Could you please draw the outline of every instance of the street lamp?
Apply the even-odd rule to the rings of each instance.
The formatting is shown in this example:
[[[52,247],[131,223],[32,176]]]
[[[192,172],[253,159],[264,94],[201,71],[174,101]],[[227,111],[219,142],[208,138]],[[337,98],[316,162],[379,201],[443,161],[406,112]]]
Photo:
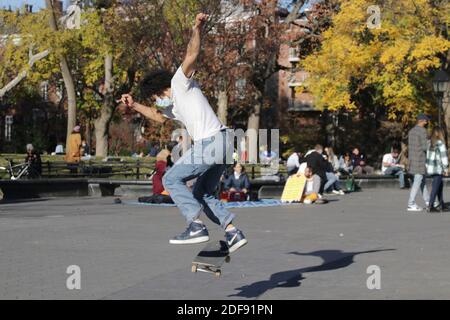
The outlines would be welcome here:
[[[450,86],[450,78],[449,76],[446,72],[442,70],[438,70],[435,74],[433,80],[433,89],[437,97],[438,101],[438,117],[439,127],[441,127],[441,116],[442,102],[444,94],[449,90]]]

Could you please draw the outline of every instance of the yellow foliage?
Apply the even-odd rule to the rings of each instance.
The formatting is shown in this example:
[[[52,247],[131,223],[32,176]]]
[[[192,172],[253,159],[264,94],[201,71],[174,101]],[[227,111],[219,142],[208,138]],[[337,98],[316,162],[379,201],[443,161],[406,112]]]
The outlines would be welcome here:
[[[321,49],[307,57],[303,62],[303,68],[311,74],[306,83],[308,88],[315,98],[315,104],[319,109],[328,108],[332,110],[344,109],[351,110],[361,106],[351,99],[363,90],[370,88],[376,88],[376,99],[387,107],[389,119],[394,119],[401,115],[411,115],[430,106],[429,91],[431,85],[430,72],[441,65],[438,56],[450,49],[450,42],[437,32],[436,21],[442,23],[449,20],[449,3],[442,0],[440,8],[433,8],[427,0],[395,0],[375,1],[381,6],[381,29],[368,29],[367,22],[369,15],[366,8],[374,4],[373,0],[342,0],[340,12],[333,17],[333,26],[324,33]]]

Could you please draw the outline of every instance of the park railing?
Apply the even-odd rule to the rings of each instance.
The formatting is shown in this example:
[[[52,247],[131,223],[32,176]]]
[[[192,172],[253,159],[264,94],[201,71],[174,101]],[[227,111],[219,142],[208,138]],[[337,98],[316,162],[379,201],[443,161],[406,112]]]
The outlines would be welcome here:
[[[42,172],[40,178],[102,178],[132,180],[149,180],[155,168],[155,158],[149,157],[140,158],[124,157],[109,157],[105,160],[93,158],[75,163],[68,163],[64,161],[62,157],[54,156],[42,156]],[[267,175],[267,171],[271,166],[259,164],[245,164],[244,166],[250,179],[258,179]],[[0,165],[6,167],[9,160],[12,166],[24,163],[25,155],[15,154],[5,154],[0,156]],[[284,165],[280,164],[278,170],[274,171],[275,175],[282,176],[286,176],[286,169]],[[4,171],[0,173],[0,179],[9,179],[8,172]]]
[[[90,178],[109,178],[122,179],[147,180],[154,170],[154,160],[125,160],[116,159],[105,161],[91,160],[81,161],[77,163],[69,163],[58,160],[43,159],[41,167],[42,171],[39,178],[81,178],[85,177]],[[13,166],[23,163],[23,160],[17,159],[6,158],[11,164]],[[7,173],[3,172],[3,179],[7,179],[9,178]]]

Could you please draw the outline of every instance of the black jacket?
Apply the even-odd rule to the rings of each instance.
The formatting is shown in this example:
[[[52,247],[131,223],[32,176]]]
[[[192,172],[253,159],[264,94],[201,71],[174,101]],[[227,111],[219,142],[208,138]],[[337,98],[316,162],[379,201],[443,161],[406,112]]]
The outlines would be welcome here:
[[[313,174],[317,174],[318,176],[322,178],[322,182],[326,180],[327,162],[320,153],[319,153],[315,151],[306,156],[306,158],[307,166],[312,168]]]
[[[239,176],[239,179],[236,179],[233,172],[225,181],[224,184],[224,188],[225,190],[229,190],[230,188],[234,188],[238,191],[240,191],[245,188],[247,191],[250,187],[250,182],[248,177],[247,174],[243,173]]]

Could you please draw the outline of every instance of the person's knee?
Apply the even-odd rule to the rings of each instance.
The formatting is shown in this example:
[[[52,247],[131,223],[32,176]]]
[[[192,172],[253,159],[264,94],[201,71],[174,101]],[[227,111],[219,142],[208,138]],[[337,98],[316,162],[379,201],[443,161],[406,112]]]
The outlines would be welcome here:
[[[176,175],[169,171],[162,177],[162,182],[165,189],[170,189],[171,186],[177,183],[177,181],[181,181],[181,179],[178,179]]]

